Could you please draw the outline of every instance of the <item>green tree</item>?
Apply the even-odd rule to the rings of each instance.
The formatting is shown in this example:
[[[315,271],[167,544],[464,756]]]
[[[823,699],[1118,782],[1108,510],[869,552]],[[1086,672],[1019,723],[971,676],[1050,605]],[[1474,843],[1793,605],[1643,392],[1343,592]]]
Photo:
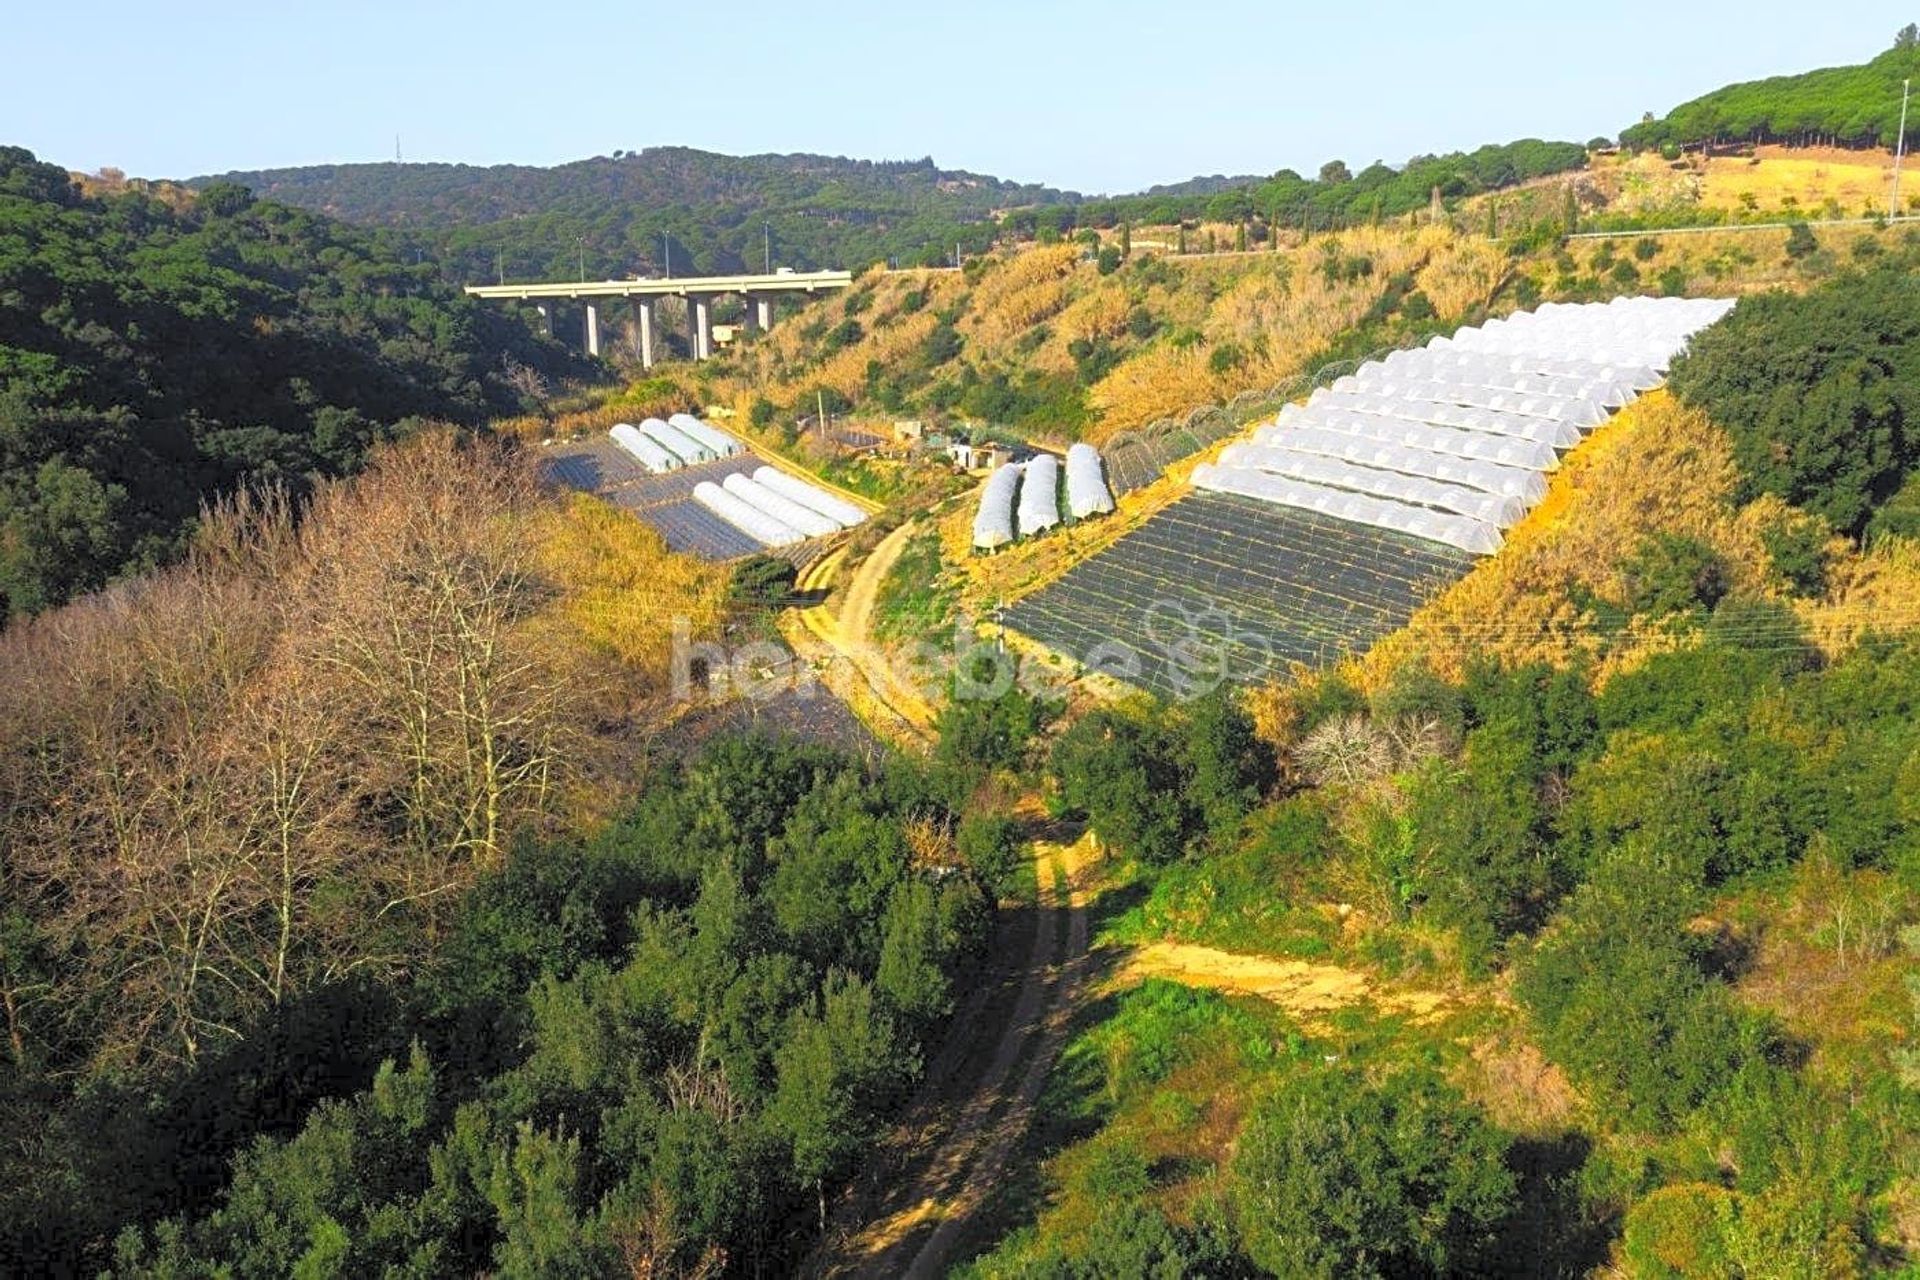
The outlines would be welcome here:
[[[1301,1070],[1253,1108],[1243,1125],[1232,1162],[1231,1188],[1239,1234],[1248,1257],[1271,1273],[1293,1276],[1385,1276],[1409,1273],[1469,1273],[1515,1204],[1515,1182],[1505,1163],[1507,1140],[1446,1084],[1422,1069],[1402,1070],[1373,1086],[1349,1070]]]

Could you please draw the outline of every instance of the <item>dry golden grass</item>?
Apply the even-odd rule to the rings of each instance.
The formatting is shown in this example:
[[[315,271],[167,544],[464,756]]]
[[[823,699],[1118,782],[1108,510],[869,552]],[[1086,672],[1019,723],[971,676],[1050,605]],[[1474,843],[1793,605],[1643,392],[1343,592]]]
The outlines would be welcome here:
[[[1751,156],[1692,156],[1673,164],[1652,153],[1614,159],[1595,167],[1593,179],[1615,208],[1628,212],[1680,204],[1759,213],[1795,213],[1806,216],[1855,216],[1884,210],[1890,187],[1891,153],[1880,149],[1796,148],[1763,145]]]
[[[572,494],[544,517],[535,532],[541,563],[562,591],[552,607],[555,619],[576,630],[591,648],[639,674],[652,691],[664,686],[669,670],[672,633],[676,621],[684,618],[694,639],[715,634],[722,614],[727,576],[720,567],[669,551],[659,533],[630,514],[586,494]]]
[[[1447,679],[1459,679],[1470,656],[1485,653],[1511,665],[1538,661],[1564,667],[1584,659],[1595,661],[1600,680],[1675,642],[1661,629],[1636,624],[1623,636],[1601,637],[1570,598],[1575,587],[1615,600],[1622,598],[1621,563],[1650,533],[1667,532],[1697,537],[1715,548],[1726,563],[1734,590],[1765,593],[1770,564],[1752,522],[1741,520],[1730,503],[1738,478],[1727,435],[1698,412],[1683,407],[1662,389],[1644,396],[1569,454],[1545,501],[1508,533],[1506,545],[1416,613],[1408,626],[1385,639],[1349,670],[1363,687],[1374,687],[1407,662],[1425,662]]]
[[[868,365],[875,360],[888,367],[904,360],[927,339],[938,321],[932,312],[923,310],[866,330],[861,340],[835,353],[824,362],[795,379],[777,385],[770,395],[777,403],[794,403],[799,396],[817,386],[825,386],[852,398],[864,384]]]
[[[1083,253],[1078,245],[1066,243],[1037,247],[998,261],[975,288],[967,315],[959,326],[966,337],[990,348],[1012,341],[1034,325],[1056,314],[1067,303],[1067,276],[1073,272]]]
[[[1098,441],[1126,429],[1138,427],[1159,418],[1179,416],[1217,398],[1218,381],[1208,368],[1208,354],[1196,347],[1180,348],[1162,344],[1150,347],[1113,369],[1089,390],[1089,403],[1098,420],[1097,428],[1086,433],[1087,438]]]
[[[1866,633],[1920,625],[1920,542],[1902,538],[1881,539],[1865,554],[1854,553],[1844,542],[1830,549],[1827,594],[1823,601],[1798,603],[1797,609],[1814,642],[1830,658],[1852,649]]]

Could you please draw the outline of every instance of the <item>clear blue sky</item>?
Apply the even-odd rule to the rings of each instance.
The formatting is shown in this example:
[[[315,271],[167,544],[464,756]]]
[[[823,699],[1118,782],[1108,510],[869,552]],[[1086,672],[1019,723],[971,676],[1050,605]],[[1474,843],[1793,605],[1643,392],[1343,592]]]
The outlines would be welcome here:
[[[1920,4],[1836,0],[1807,4],[1627,0],[1458,3],[1047,3],[1043,0],[914,3],[603,0],[425,3],[408,0],[9,0],[1,34],[0,139],[77,170],[116,165],[137,176],[177,176],[294,164],[391,159],[397,132],[408,160],[549,163],[661,143],[730,152],[809,151],[869,158],[934,158],[942,165],[1091,192],[1119,192],[1205,173],[1309,172],[1331,156],[1358,166],[1529,135],[1585,141],[1728,81],[1862,60],[1884,49]]]

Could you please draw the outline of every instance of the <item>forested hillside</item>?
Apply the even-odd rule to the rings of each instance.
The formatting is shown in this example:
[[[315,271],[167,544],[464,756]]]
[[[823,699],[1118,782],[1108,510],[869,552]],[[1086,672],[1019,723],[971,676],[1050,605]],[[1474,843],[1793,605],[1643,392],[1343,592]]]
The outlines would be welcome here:
[[[409,163],[345,165],[231,173],[195,182],[239,182],[268,197],[358,222],[408,228],[433,245],[450,277],[470,282],[496,278],[569,278],[582,268],[595,278],[633,274],[720,274],[762,269],[770,239],[775,264],[812,269],[886,260],[945,260],[958,242],[976,248],[994,210],[1074,198],[1052,189],[937,167],[932,160],[879,162],[810,155],[727,156],[680,147],[655,147],[548,167]]]
[[[1899,126],[1903,80],[1920,75],[1920,29],[1910,24],[1899,33],[1892,48],[1862,65],[1828,68],[1727,86],[1675,107],[1662,118],[1650,118],[1621,132],[1622,144],[1632,147],[1688,146],[1730,141],[1812,143],[1830,142],[1853,146],[1894,147]],[[1908,120],[1908,146],[1920,135],[1920,117]]]
[[[534,336],[518,319],[472,303],[440,283],[436,268],[404,260],[391,239],[220,185],[182,209],[136,191],[86,198],[63,171],[18,148],[0,149],[0,618],[33,612],[175,555],[201,504],[247,485],[279,480],[299,491],[312,476],[345,474],[408,420],[434,418],[475,425],[518,404],[501,376],[503,353],[556,376],[580,368],[560,347]]]
[[[1097,198],[936,167],[932,161],[872,162],[803,155],[731,157],[684,148],[653,148],[546,168],[395,163],[236,172],[194,182],[236,182],[274,198],[355,221],[405,228],[434,251],[450,279],[466,282],[529,278],[713,273],[761,270],[770,251],[775,266],[857,268],[880,262],[922,266],[950,262],[953,252],[980,253],[1002,237],[1047,238],[1081,228],[1190,219],[1327,227],[1398,215],[1427,205],[1436,187],[1445,200],[1496,189],[1583,165],[1584,147],[1529,139],[1465,153],[1415,158],[1397,169],[1377,162],[1353,174],[1344,162],[1330,162],[1311,180],[1284,169],[1270,178],[1197,178],[1134,196]]]

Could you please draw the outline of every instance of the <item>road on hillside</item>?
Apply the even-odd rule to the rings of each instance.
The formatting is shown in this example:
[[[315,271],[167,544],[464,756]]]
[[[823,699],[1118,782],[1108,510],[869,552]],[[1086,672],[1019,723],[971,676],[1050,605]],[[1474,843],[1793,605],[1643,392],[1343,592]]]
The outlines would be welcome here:
[[[849,702],[875,730],[899,742],[925,747],[932,742],[935,711],[923,694],[904,678],[887,653],[871,639],[872,618],[879,588],[918,526],[911,520],[889,533],[855,569],[843,594],[838,615],[824,603],[789,612],[792,621],[782,627],[789,642],[807,659],[828,666],[828,685]],[[826,558],[803,575],[797,586],[802,590],[828,589],[847,557],[844,550]]]
[[[1064,1045],[1072,1011],[1086,976],[1088,926],[1082,870],[1090,845],[1083,839],[1070,844],[1038,840],[1035,845],[1038,894],[1024,952],[1001,956],[996,971],[955,1015],[947,1042],[930,1065],[920,1095],[882,1154],[877,1168],[836,1216],[835,1230],[807,1271],[810,1275],[875,1280],[897,1276],[936,1278],[961,1259],[956,1256],[1029,1127],[1050,1068]]]

